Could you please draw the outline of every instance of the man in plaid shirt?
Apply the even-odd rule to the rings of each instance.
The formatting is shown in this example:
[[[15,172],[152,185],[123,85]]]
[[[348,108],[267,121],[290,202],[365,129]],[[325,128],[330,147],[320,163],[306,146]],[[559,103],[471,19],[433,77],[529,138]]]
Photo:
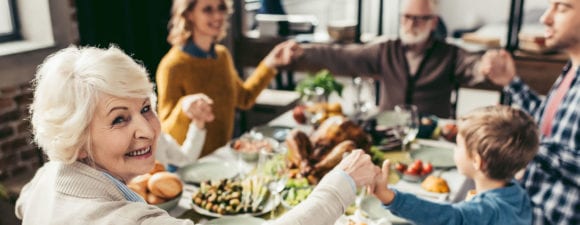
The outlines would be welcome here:
[[[526,85],[517,77],[513,60],[506,51],[491,51],[485,54],[481,63],[481,72],[496,84],[504,86],[506,96],[511,97],[512,103],[526,110],[535,117],[541,130],[541,147],[536,157],[528,166],[523,179],[523,186],[528,190],[533,206],[534,224],[580,224],[580,87],[579,72],[580,58],[580,0],[549,0],[550,6],[540,20],[546,25],[545,37],[547,46],[562,50],[569,55],[570,61],[564,68],[561,75],[555,83],[544,102]]]

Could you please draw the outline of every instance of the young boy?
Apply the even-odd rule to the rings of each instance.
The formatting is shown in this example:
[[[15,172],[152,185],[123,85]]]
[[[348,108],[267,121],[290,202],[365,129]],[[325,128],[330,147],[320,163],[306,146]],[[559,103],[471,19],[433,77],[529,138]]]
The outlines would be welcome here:
[[[474,180],[477,194],[467,201],[454,204],[442,203],[437,203],[421,199],[411,194],[389,189],[387,185],[389,170],[389,161],[384,162],[381,177],[376,181],[374,194],[384,205],[388,209],[396,215],[412,221],[417,224],[532,224],[532,212],[530,200],[525,191],[513,179],[516,172],[524,168],[530,162],[537,152],[539,141],[537,127],[532,117],[522,111],[505,106],[493,106],[478,109],[458,119],[458,127],[457,146],[454,152],[454,160],[460,173]]]

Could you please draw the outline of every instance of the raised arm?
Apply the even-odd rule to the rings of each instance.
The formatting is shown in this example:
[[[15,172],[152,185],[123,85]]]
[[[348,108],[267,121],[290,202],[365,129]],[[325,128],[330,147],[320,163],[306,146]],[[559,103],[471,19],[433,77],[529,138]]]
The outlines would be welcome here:
[[[492,50],[485,53],[481,60],[479,68],[481,74],[485,75],[490,81],[497,85],[504,87],[504,93],[511,98],[512,104],[518,105],[533,116],[540,106],[541,100],[535,92],[534,92],[516,76],[515,64],[511,55],[504,50]]]
[[[375,75],[380,74],[381,57],[380,54],[386,46],[385,42],[363,45],[354,44],[350,45],[333,45],[311,44],[303,44],[300,51],[297,51],[302,55],[296,60],[300,63],[327,68],[335,74],[348,75],[354,74],[359,75]]]

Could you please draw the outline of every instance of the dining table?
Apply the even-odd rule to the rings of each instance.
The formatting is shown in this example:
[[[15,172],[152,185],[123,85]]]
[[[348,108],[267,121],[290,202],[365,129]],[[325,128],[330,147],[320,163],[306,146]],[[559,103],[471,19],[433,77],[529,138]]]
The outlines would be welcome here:
[[[464,200],[469,190],[474,189],[474,184],[472,180],[467,178],[458,172],[457,168],[453,165],[442,168],[435,167],[433,172],[447,181],[450,192],[445,194],[431,193],[422,189],[419,182],[413,182],[402,179],[392,170],[389,182],[390,188],[394,188],[398,190],[415,194],[428,200],[435,201],[453,203]],[[419,139],[413,142],[411,150],[407,151],[403,151],[399,149],[381,152],[381,158],[397,162],[411,163],[414,159],[413,154],[416,148],[421,148],[421,146],[430,146],[422,150],[423,152],[436,151],[436,149],[447,149],[447,151],[453,151],[455,144],[444,140],[429,140]],[[201,214],[193,209],[192,200],[192,196],[198,187],[189,183],[185,183],[182,196],[176,207],[168,211],[169,215],[179,218],[185,218],[193,220],[197,224],[205,224],[214,219],[213,217]],[[381,203],[373,196],[368,194],[364,196],[359,196],[358,207],[363,208],[366,217],[375,221],[388,221],[383,224],[413,224],[404,219],[394,215],[387,210],[383,208]],[[218,149],[211,154],[199,159],[194,163],[225,163],[229,165],[240,172],[247,172],[256,166],[256,162],[247,162],[239,159],[235,152],[226,145]],[[286,127],[294,129],[298,129],[308,132],[312,131],[312,126],[298,124],[293,118],[292,111],[288,111],[270,121],[266,126],[277,127]],[[258,217],[266,220],[270,220],[283,214],[287,209],[281,204],[274,208],[272,213],[266,213]],[[437,156],[437,154],[429,154],[430,157]],[[447,152],[445,157],[449,158],[449,153]]]

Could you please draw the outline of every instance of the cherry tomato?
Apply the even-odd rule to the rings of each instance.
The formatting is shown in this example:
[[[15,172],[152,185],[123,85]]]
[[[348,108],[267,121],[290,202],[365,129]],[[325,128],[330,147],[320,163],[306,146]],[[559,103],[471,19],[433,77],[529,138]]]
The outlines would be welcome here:
[[[431,163],[428,162],[423,164],[422,173],[427,174],[431,173],[433,171],[433,167]]]
[[[395,169],[400,172],[402,173],[407,169],[407,165],[402,163],[398,163],[395,165]]]

